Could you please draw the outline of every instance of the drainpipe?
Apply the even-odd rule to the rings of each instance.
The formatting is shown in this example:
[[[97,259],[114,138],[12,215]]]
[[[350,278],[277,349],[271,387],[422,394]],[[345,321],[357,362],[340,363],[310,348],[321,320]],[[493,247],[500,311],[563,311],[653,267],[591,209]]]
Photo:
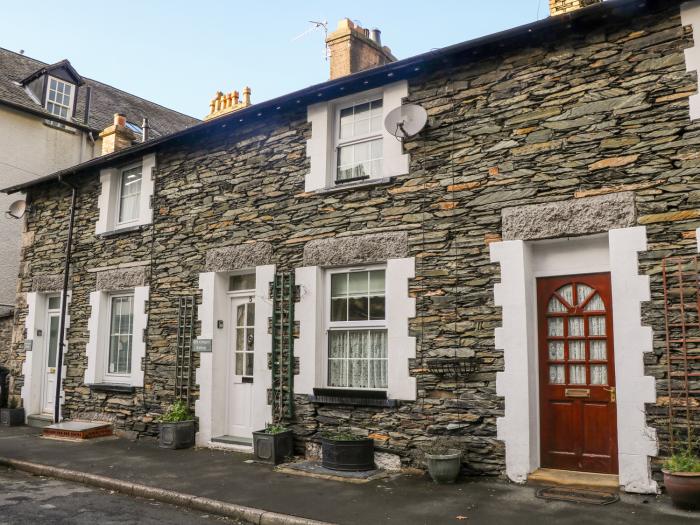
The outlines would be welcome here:
[[[63,286],[61,300],[61,306],[58,347],[57,364],[57,373],[56,388],[54,410],[54,422],[58,423],[60,419],[60,400],[62,375],[63,357],[63,349],[65,342],[65,331],[66,319],[67,299],[71,253],[74,224],[77,193],[77,187],[66,182],[60,175],[58,181],[72,190],[67,243],[65,255]]]

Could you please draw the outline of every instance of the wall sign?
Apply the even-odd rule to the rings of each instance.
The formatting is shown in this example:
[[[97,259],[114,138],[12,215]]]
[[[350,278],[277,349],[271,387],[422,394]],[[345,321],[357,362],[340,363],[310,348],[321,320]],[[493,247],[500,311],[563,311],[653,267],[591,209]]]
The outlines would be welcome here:
[[[24,341],[24,349],[25,353],[27,352],[31,352],[33,348],[33,340],[29,339],[28,339]]]
[[[201,353],[205,353],[212,352],[212,339],[196,339],[192,341],[192,349],[191,347],[192,352]]]

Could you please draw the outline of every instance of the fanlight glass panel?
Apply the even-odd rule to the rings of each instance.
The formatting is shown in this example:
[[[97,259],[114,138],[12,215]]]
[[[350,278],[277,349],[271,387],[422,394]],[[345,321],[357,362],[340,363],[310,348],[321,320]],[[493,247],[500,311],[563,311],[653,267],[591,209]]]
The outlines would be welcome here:
[[[574,303],[573,298],[573,285],[570,284],[558,289],[556,293],[560,295],[565,301],[571,305],[575,304]]]
[[[594,290],[590,286],[583,284],[577,284],[576,289],[577,287],[577,304],[579,305],[583,303],[590,295]]]
[[[566,313],[569,309],[556,297],[552,297],[549,302],[548,307],[548,313]]]
[[[605,311],[605,306],[602,299],[600,295],[596,293],[585,306],[584,311],[588,312],[595,311]]]

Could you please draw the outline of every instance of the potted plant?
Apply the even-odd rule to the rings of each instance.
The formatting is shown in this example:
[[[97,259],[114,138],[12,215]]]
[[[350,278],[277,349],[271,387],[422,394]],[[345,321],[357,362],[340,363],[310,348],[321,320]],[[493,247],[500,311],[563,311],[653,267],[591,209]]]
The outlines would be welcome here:
[[[179,400],[170,406],[164,415],[159,418],[160,427],[159,438],[159,446],[162,448],[175,449],[190,448],[194,445],[195,433],[195,423],[193,415],[184,401]]]
[[[689,446],[684,452],[674,454],[664,462],[663,469],[665,487],[669,494],[673,502],[677,507],[689,510],[700,510],[700,459],[692,450]]]
[[[258,461],[271,464],[276,465],[282,462],[287,458],[293,456],[293,434],[292,430],[281,425],[277,424],[268,424],[264,430],[257,431],[253,432],[254,457]]]
[[[461,466],[461,451],[438,442],[430,451],[425,453],[426,462],[429,474],[435,483],[444,484],[455,482],[460,472]]]
[[[366,471],[375,469],[374,456],[374,442],[371,438],[357,436],[349,432],[338,431],[336,432],[326,433],[322,434],[321,440],[322,448],[322,466],[331,470],[348,471]]]
[[[23,425],[25,421],[25,409],[19,406],[21,403],[17,401],[16,397],[12,396],[9,400],[8,407],[0,409],[0,424],[7,426],[16,426]]]

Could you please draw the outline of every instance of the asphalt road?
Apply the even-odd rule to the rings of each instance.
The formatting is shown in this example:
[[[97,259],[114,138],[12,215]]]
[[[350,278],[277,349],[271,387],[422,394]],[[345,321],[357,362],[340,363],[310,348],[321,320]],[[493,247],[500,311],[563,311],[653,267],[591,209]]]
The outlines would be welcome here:
[[[72,524],[99,525],[124,524],[215,525],[243,525],[240,522],[177,507],[150,500],[123,495],[74,483],[35,476],[0,467],[0,525],[39,524]]]

